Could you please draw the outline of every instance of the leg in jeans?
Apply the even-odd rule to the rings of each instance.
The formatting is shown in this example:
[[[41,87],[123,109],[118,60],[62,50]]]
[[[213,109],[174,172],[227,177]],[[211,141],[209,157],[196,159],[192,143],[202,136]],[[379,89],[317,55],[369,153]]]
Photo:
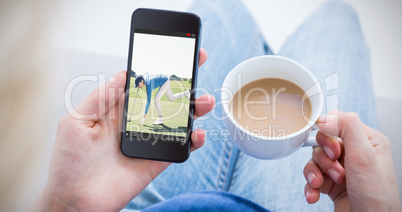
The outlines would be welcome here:
[[[369,52],[355,11],[348,5],[340,1],[330,1],[325,3],[307,19],[285,43],[279,54],[295,60],[303,65],[312,72],[321,83],[324,93],[324,99],[325,105],[323,113],[327,113],[332,109],[339,109],[346,112],[353,111],[358,112],[363,122],[375,127],[375,117],[374,102],[371,81],[371,75],[369,65]],[[327,195],[322,195],[318,203],[310,205],[305,201],[304,190],[305,181],[302,170],[312,154],[312,148],[302,148],[288,157],[282,159],[269,161],[258,160],[241,153],[237,163],[230,191],[252,200],[273,211],[333,211],[333,204]]]
[[[200,16],[202,20],[202,31],[201,46],[208,51],[208,60],[199,70],[197,96],[207,93],[214,95],[217,103],[214,111],[196,121],[193,127],[205,129],[207,133],[205,144],[202,148],[192,153],[190,157],[186,162],[179,164],[172,164],[126,207],[126,209],[142,209],[153,204],[189,191],[216,190],[228,190],[231,180],[231,176],[239,151],[231,142],[220,140],[220,130],[224,129],[223,122],[218,119],[222,116],[222,109],[220,103],[220,94],[219,90],[228,72],[239,63],[249,58],[265,54],[270,51],[264,42],[258,27],[244,5],[238,0],[223,1],[207,0],[199,0],[192,5],[190,10]]]

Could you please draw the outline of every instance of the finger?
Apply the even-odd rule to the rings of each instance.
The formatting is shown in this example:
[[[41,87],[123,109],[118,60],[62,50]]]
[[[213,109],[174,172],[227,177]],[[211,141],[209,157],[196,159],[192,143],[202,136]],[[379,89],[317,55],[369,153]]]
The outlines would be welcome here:
[[[202,48],[200,48],[199,53],[199,62],[198,60],[199,66],[202,66],[207,59],[208,56],[206,50]]]
[[[205,94],[200,97],[196,99],[195,100],[194,121],[195,120],[199,117],[203,116],[209,112],[212,111],[215,106],[215,97],[211,95],[207,95]]]
[[[308,181],[308,183],[312,188],[317,189],[322,186],[323,182],[323,177],[322,172],[315,162],[311,159],[306,165],[304,168],[303,172],[306,180]]]
[[[317,202],[318,201],[320,197],[320,193],[318,189],[315,189],[311,188],[309,184],[307,183],[305,186],[305,187],[304,191],[306,200],[309,204],[313,204]]]
[[[320,116],[318,120],[317,119],[317,123],[320,128],[324,128],[323,126],[330,122],[333,122],[333,118],[334,119],[338,116],[342,116],[347,115],[347,114],[341,111],[334,110],[330,112],[328,113],[330,114]],[[378,134],[378,131],[370,127],[363,123],[362,123],[365,130],[369,138],[371,135],[375,135]],[[337,129],[333,131],[339,131],[339,129]]]
[[[365,162],[368,165],[373,162],[375,154],[373,146],[368,137],[365,126],[360,120],[358,115],[355,113],[345,113],[338,111],[331,111],[328,116],[321,116],[317,122],[321,132],[332,135],[334,135],[341,138],[344,144],[345,150],[345,155],[349,152],[354,153],[351,155],[359,155],[364,163]]]
[[[121,71],[111,80],[104,85],[95,90],[82,102],[72,111],[75,114],[74,117],[81,120],[93,122],[98,120],[106,114],[110,107],[114,106],[121,96],[124,91],[126,80],[126,71]]]
[[[316,136],[316,140],[320,147],[323,148],[328,157],[332,160],[338,160],[341,155],[342,152],[341,151],[340,139],[334,136],[326,134],[320,131],[319,130]]]
[[[196,150],[202,146],[203,146],[205,139],[206,132],[205,131],[200,129],[197,129],[193,131],[191,137],[192,142],[191,145],[191,151],[195,151]]]
[[[343,167],[346,167],[344,166],[344,162],[345,152],[343,142],[340,138],[337,138],[338,142],[340,146],[340,150],[341,154],[337,160],[338,160]]]
[[[329,158],[321,147],[314,147],[313,152],[313,158],[314,162],[318,165],[319,169],[323,171],[326,175],[330,176],[333,181],[337,184],[341,184],[344,181],[345,177],[345,171],[341,164],[336,160],[332,160]]]
[[[334,185],[335,184],[331,177],[327,176],[328,175],[323,175],[324,179],[323,177],[323,183],[319,190],[320,190],[321,193],[325,194],[329,194],[331,192]]]
[[[109,111],[104,115],[106,116],[95,122],[92,128],[94,131],[95,134],[96,132],[99,136],[100,135],[104,133],[115,132],[122,132],[122,121],[124,109],[124,93],[115,104],[115,105],[109,108]]]
[[[123,94],[113,108],[114,108],[114,116],[112,119],[113,130],[118,132],[122,132],[122,123],[124,111],[124,103],[125,95]]]

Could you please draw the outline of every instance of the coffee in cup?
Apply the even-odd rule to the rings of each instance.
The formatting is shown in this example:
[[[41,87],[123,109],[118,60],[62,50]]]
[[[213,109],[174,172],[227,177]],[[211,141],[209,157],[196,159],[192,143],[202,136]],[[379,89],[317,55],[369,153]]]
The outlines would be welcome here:
[[[239,89],[233,97],[229,109],[233,116],[234,120],[246,130],[258,135],[268,137],[279,137],[291,134],[300,130],[306,126],[311,117],[312,108],[310,99],[306,96],[304,91],[297,85],[287,80],[276,78],[264,78],[250,82]]]
[[[285,57],[268,55],[248,59],[241,63],[231,70],[226,77],[222,85],[221,94],[221,101],[224,117],[225,129],[227,130],[232,142],[243,152],[251,156],[262,159],[277,159],[285,157],[294,152],[303,146],[318,146],[314,136],[310,136],[310,133],[318,127],[315,124],[321,113],[323,108],[323,96],[320,84],[310,71],[297,62]],[[270,106],[276,106],[276,120],[271,120],[271,131],[269,128],[269,122],[264,120],[264,115],[275,115],[264,109],[269,110],[267,94],[272,95],[272,88],[275,88],[277,93],[281,87],[286,87],[288,92],[299,95],[289,98],[281,98],[287,97],[287,93],[281,92],[277,94],[276,103]],[[291,114],[293,110],[288,107],[297,105],[296,114]],[[250,104],[253,96],[258,97],[254,103],[255,105]],[[249,114],[243,114],[248,110],[243,111],[245,102],[248,109]],[[240,101],[240,107],[234,108],[237,102]],[[258,88],[247,95],[247,91],[251,91],[254,88]],[[270,97],[269,100],[271,105],[274,98]],[[240,112],[241,119],[237,116],[236,112]],[[275,81],[280,87],[274,87]],[[280,133],[280,128],[284,128],[284,132]],[[235,100],[240,97],[244,98],[242,100]],[[278,130],[273,129],[274,123]],[[300,116],[301,110],[305,115]],[[265,133],[260,131],[261,129],[266,131]],[[300,98],[304,100],[302,104]],[[278,100],[282,104],[278,105]],[[249,127],[254,127],[254,131]],[[293,104],[294,101],[298,103]]]

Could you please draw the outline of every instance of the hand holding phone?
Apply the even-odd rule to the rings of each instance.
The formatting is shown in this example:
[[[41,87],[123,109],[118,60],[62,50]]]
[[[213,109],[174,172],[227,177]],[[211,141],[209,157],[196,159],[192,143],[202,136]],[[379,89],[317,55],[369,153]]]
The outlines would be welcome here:
[[[124,92],[127,77],[132,75],[125,72],[120,72],[115,76],[115,80],[106,84],[93,92],[75,109],[78,114],[86,114],[82,117],[73,116],[68,113],[60,120],[50,166],[48,182],[36,202],[36,209],[42,211],[70,210],[87,211],[97,211],[101,209],[107,211],[118,211],[124,207],[171,163],[130,158],[123,155],[120,148],[120,129],[119,125],[124,117],[124,121],[128,121],[120,107],[124,101]],[[214,96],[204,95],[194,100],[193,108],[194,119],[204,115],[213,109],[215,102]],[[187,143],[192,152],[204,145],[205,131],[197,129],[190,134],[191,142]],[[207,60],[206,50],[200,49],[198,53],[200,66]],[[88,114],[93,114],[94,118],[88,119]],[[104,104],[101,108],[99,103]]]
[[[90,94],[75,110],[82,114],[94,114],[98,117],[87,121],[67,114],[59,122],[55,144],[51,160],[48,181],[36,203],[37,211],[65,211],[69,210],[88,211],[119,211],[124,207],[171,163],[131,158],[122,155],[120,148],[119,125],[123,116],[123,112],[119,107],[124,101],[123,89],[126,82],[126,72],[122,71],[116,75],[113,83],[109,82]],[[195,119],[206,114],[214,108],[215,100],[213,96],[204,95],[195,99],[194,110]],[[191,152],[203,146],[205,134],[203,130],[196,129],[192,132]],[[205,50],[200,49],[200,66],[204,63],[207,57]],[[104,103],[107,110],[99,110],[99,102]],[[116,92],[109,98],[110,91]],[[105,99],[98,99],[104,95]]]

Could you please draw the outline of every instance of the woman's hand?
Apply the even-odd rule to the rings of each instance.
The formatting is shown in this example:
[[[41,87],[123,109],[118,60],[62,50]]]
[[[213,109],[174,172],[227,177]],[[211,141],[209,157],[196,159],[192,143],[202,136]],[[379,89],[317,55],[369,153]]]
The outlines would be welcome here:
[[[116,74],[114,82],[109,82],[90,94],[76,109],[80,114],[96,114],[94,118],[74,118],[69,114],[65,115],[60,121],[58,126],[57,135],[50,166],[49,178],[47,184],[40,197],[38,205],[39,209],[53,211],[61,210],[92,211],[118,211],[124,207],[171,163],[129,158],[123,155],[120,149],[121,125],[123,113],[124,91],[126,80],[126,71]],[[203,95],[195,100],[195,118],[202,116],[214,109],[215,101],[213,96]],[[201,147],[204,143],[205,131],[197,129],[193,131],[191,149],[193,151]],[[206,50],[201,49],[199,65],[203,64],[207,58]]]
[[[314,203],[318,201],[321,193],[328,194],[330,198],[334,201],[335,211],[397,211],[401,210],[396,177],[391,156],[391,150],[390,143],[387,137],[381,133],[363,124],[356,113],[345,113],[337,111],[332,111],[326,116],[322,116],[317,122],[320,129],[316,137],[319,147],[314,147],[312,159],[307,164],[304,169],[304,175],[307,181],[305,188],[306,199],[308,203]]]

